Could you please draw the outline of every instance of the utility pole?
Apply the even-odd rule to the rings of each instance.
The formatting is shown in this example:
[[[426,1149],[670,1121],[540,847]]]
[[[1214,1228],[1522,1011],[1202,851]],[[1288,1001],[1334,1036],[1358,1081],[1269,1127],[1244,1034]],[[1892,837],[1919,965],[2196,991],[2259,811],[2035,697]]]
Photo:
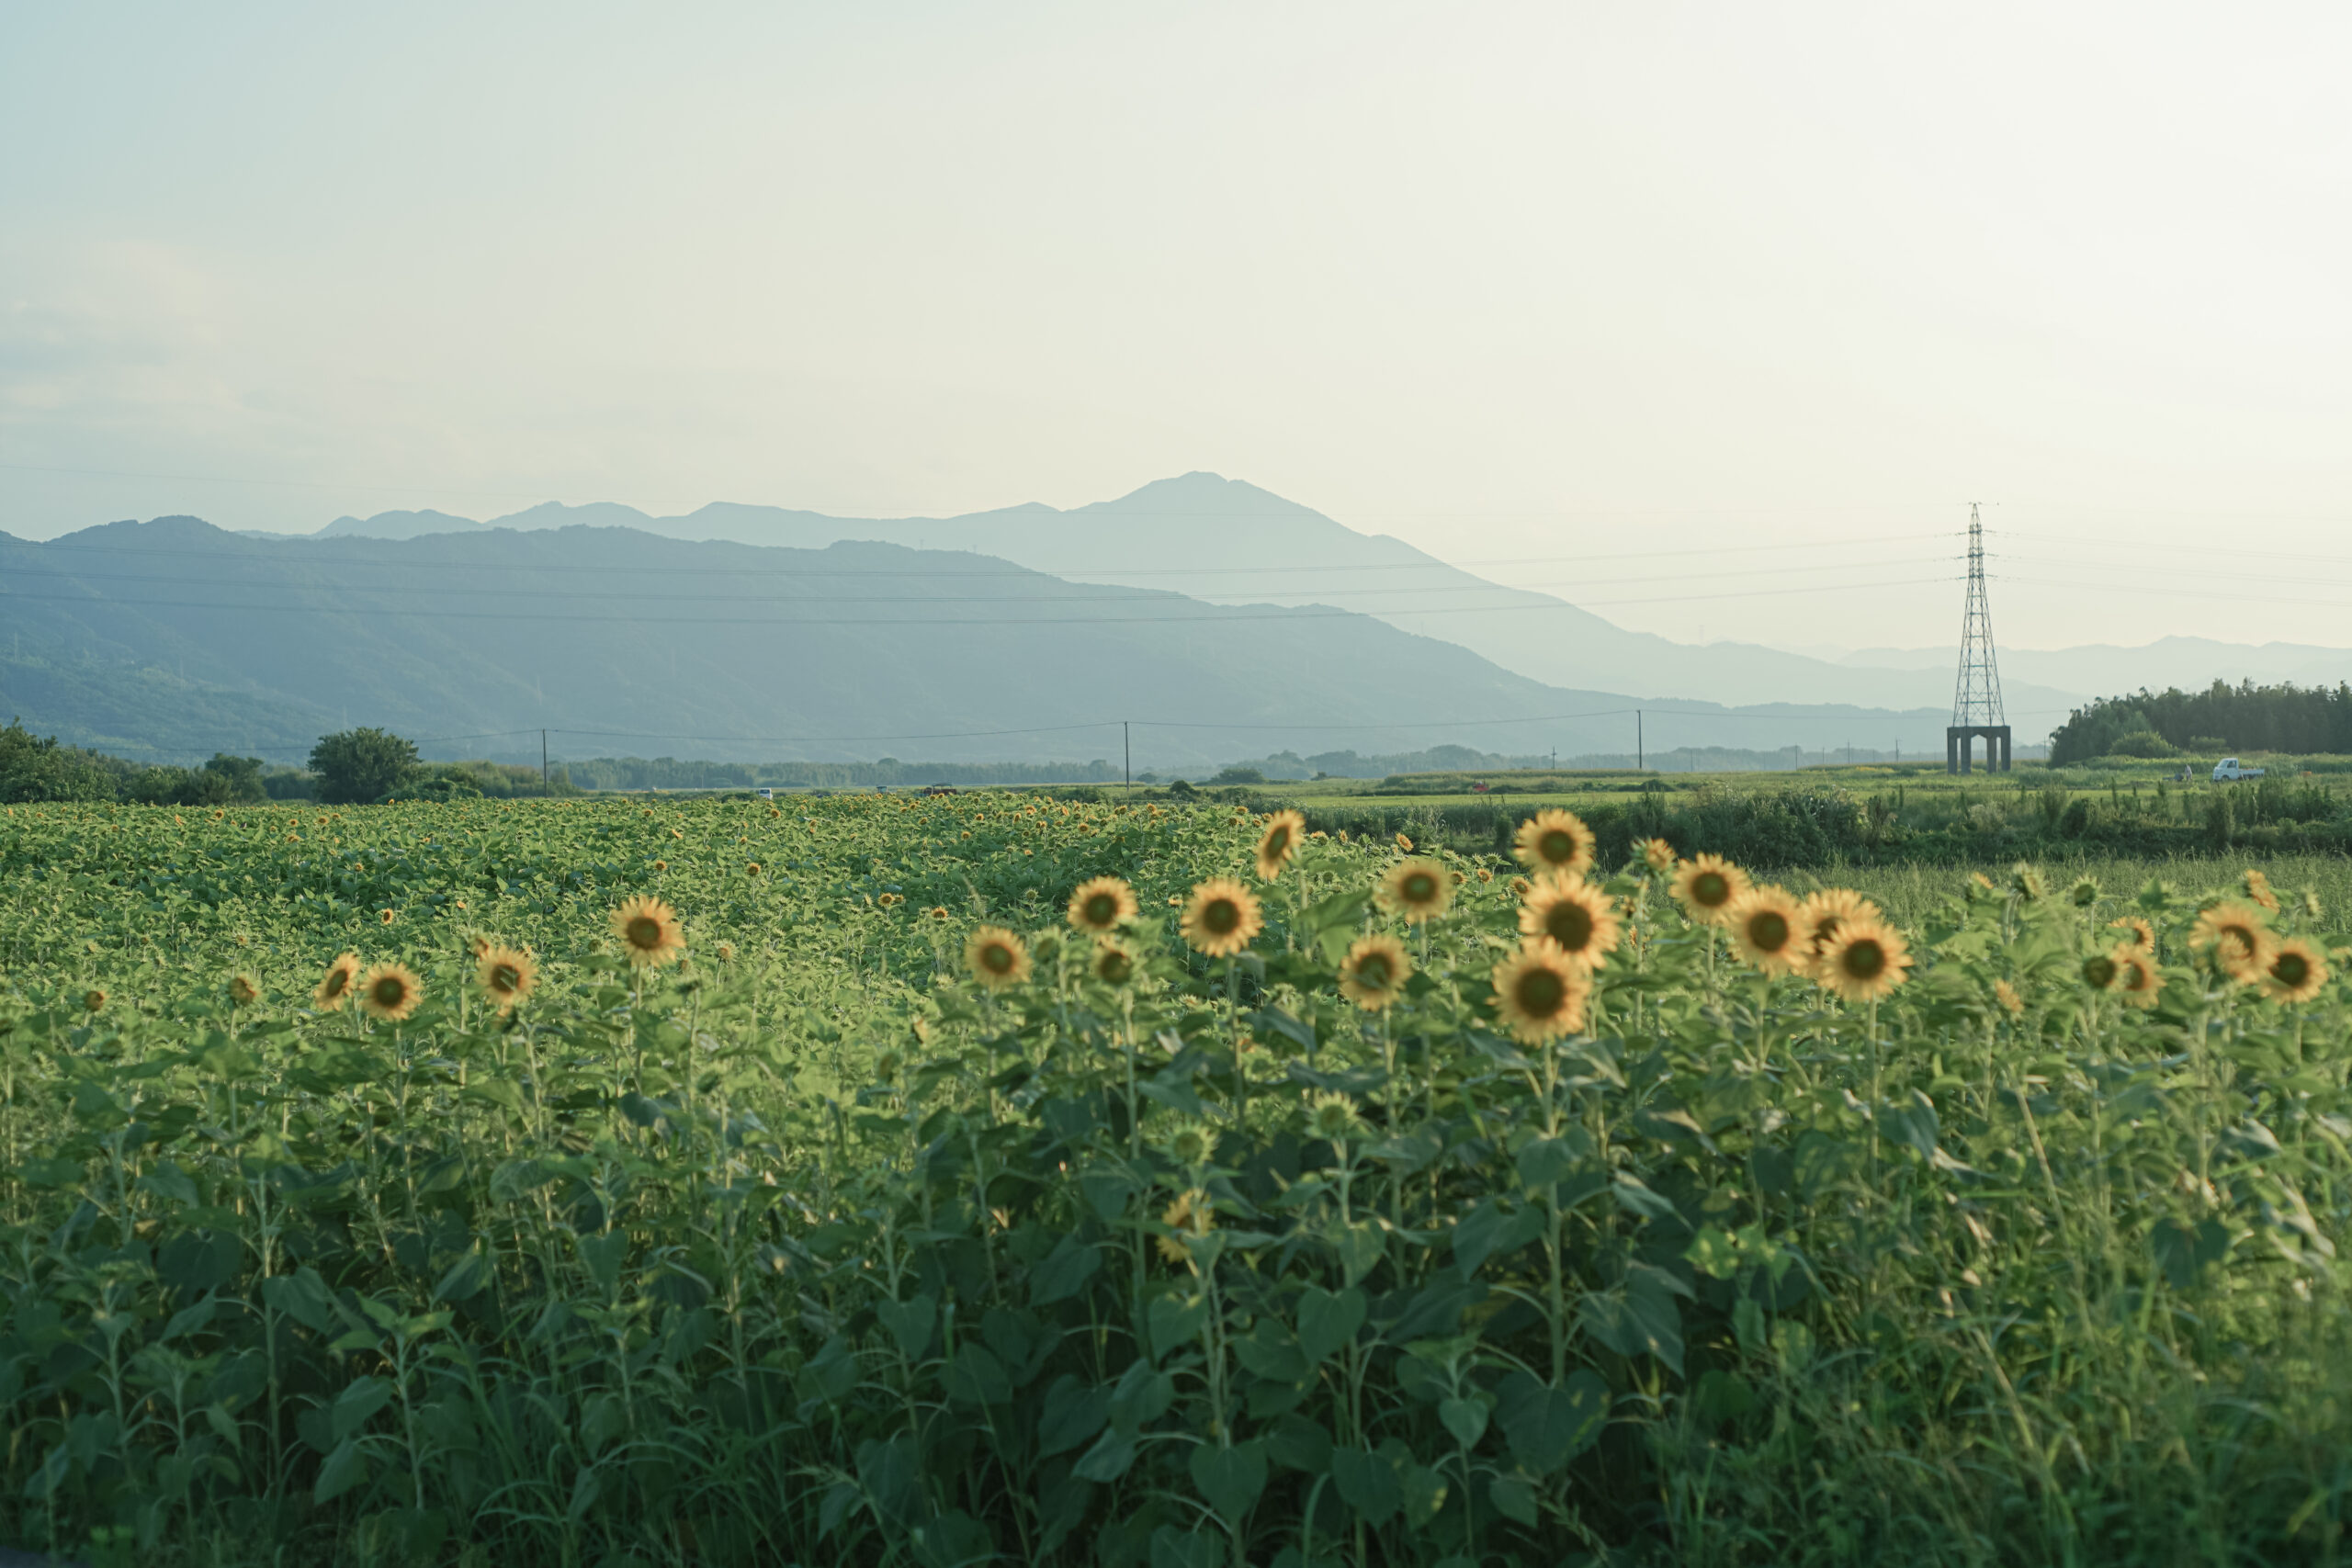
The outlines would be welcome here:
[[[1131,795],[1133,784],[1130,726],[1129,721],[1122,721],[1124,769],[1126,791]]]
[[[542,774],[543,796],[549,794],[547,730],[542,728]]]
[[[1645,771],[1645,754],[1643,727],[1643,710],[1636,709],[1637,726],[1637,771]]]
[[[1960,660],[1951,720],[1947,731],[1947,772],[1969,772],[1976,738],[1984,739],[1987,771],[2009,771],[2011,737],[2003,705],[1985,588],[1981,518],[1977,503],[1972,503],[1969,531],[1968,576]]]

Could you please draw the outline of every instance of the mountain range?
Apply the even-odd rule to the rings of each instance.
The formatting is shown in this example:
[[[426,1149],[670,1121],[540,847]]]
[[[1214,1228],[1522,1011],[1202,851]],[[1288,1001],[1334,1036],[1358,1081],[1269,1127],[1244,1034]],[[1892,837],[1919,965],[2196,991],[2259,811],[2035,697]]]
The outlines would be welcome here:
[[[1212,604],[1162,588],[1062,579],[983,554],[861,540],[809,548],[669,536],[598,519],[548,528],[483,527],[294,539],[232,534],[189,516],[107,525],[40,544],[0,536],[10,641],[0,651],[0,704],[74,740],[166,748],[153,710],[177,694],[207,714],[204,735],[174,733],[179,750],[300,750],[321,730],[376,723],[412,736],[435,754],[536,755],[540,726],[560,754],[635,753],[746,760],[869,759],[883,751],[949,761],[1122,758],[1122,719],[1131,723],[1136,767],[1193,769],[1286,746],[1391,751],[1459,741],[1517,753],[1629,750],[1635,739],[1634,695],[1594,685],[1538,682],[1456,645],[1335,606]],[[1652,750],[1688,745],[1928,747],[1943,716],[1833,704],[1724,706],[1654,703],[1638,734]]]

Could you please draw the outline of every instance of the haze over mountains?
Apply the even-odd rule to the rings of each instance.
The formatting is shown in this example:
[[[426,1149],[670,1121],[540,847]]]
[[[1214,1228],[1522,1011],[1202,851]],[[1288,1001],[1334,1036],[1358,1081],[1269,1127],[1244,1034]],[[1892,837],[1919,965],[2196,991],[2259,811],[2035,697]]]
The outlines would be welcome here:
[[[945,518],[855,519],[769,506],[714,502],[685,515],[657,517],[611,502],[570,507],[550,502],[482,524],[437,513],[399,512],[334,521],[320,536],[412,537],[440,529],[628,526],[672,537],[813,547],[852,538],[985,552],[1071,581],[1167,589],[1213,602],[1338,605],[1469,649],[1505,669],[1547,683],[1730,704],[1836,701],[1872,706],[1950,709],[1954,649],[1868,649],[1829,660],[1747,643],[1689,644],[1624,629],[1556,594],[1487,581],[1387,536],[1361,534],[1314,510],[1244,482],[1200,472],[1152,482],[1124,497],[1064,511],[1035,503]],[[2038,738],[2085,700],[2148,683],[2201,686],[2215,679],[2328,682],[2352,677],[2352,650],[2166,637],[2149,649],[2003,650],[2006,705],[2021,735]],[[1572,561],[1509,562],[1510,577],[1545,583],[1576,574]]]
[[[1636,734],[1625,694],[1534,682],[1456,646],[1332,606],[1214,605],[1161,589],[1065,581],[984,555],[858,540],[811,549],[673,538],[613,526],[457,528],[407,537],[256,538],[180,517],[103,525],[38,545],[0,536],[0,586],[8,594],[11,643],[0,652],[0,702],[85,743],[153,746],[155,710],[179,692],[211,713],[208,735],[180,734],[187,750],[302,749],[319,731],[368,722],[416,737],[437,754],[536,754],[538,727],[559,730],[559,751],[763,760],[868,759],[884,752],[946,761],[1118,758],[1121,719],[1135,720],[1136,766],[1193,769],[1288,747],[1397,750],[1453,741],[1520,753],[1628,750]],[[1683,702],[1647,715],[1642,739],[1655,751],[1680,745],[1926,747],[1941,716],[1826,705],[1729,713]]]

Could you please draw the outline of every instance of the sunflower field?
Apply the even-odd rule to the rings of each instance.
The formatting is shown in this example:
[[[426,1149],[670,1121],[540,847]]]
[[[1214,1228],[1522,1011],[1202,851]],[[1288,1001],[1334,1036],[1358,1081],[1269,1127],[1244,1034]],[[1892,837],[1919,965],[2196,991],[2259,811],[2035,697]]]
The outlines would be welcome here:
[[[933,799],[460,802],[351,809],[14,807],[0,825],[0,1544],[113,1564],[1270,1564],[2335,1562],[2352,1511],[2352,1099],[2344,993],[2316,896],[2250,870],[2212,886],[2051,880],[2032,865],[1964,877],[1898,921],[1856,889],[1783,890],[1698,847],[1651,842],[1608,864],[1576,816],[1546,810],[1487,857],[1309,830],[1299,815],[980,794]]]

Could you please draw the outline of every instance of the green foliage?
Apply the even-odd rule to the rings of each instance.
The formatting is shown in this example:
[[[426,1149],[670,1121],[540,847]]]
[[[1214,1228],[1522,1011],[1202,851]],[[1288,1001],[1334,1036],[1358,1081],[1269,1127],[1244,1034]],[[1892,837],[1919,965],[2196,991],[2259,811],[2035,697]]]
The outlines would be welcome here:
[[[2173,687],[2163,693],[2100,699],[2074,713],[2052,736],[2050,761],[2062,766],[2101,755],[2168,756],[2182,750],[2212,758],[2225,751],[2352,752],[2352,684],[2306,688],[2286,683],[2258,687],[2249,681],[2233,687],[2217,679],[2206,691],[2189,694]]]
[[[14,718],[6,728],[0,728],[0,802],[96,801],[115,799],[117,793],[116,772],[107,761],[77,749],[61,746],[54,737],[36,738]]]
[[[928,800],[450,803],[183,815],[116,805],[16,807],[0,830],[0,1539],[104,1562],[1082,1563],[2270,1562],[2324,1557],[2352,1501],[2352,1314],[2345,1312],[2352,1107],[2342,985],[2290,1009],[2189,963],[2193,894],[2114,872],[2053,897],[1897,874],[1918,969],[1875,1008],[1750,972],[1634,864],[1610,882],[1630,934],[1600,975],[1586,1032],[1541,1045],[1499,1032],[1486,976],[1518,911],[1495,862],[1438,853],[1464,877],[1444,919],[1406,930],[1365,896],[1397,851],[1312,839],[1264,896],[1267,930],[1230,964],[1184,949],[1168,904],[1204,876],[1245,874],[1259,824],[1227,807],[1142,811],[985,795]],[[1101,985],[1060,911],[1077,881],[1109,869],[1136,884],[1138,982]],[[317,974],[345,949],[422,976],[424,1007],[396,1024],[311,1006]],[[1337,995],[1333,962],[1366,930],[1406,936],[1419,971],[1396,1007],[1372,1016]],[[616,953],[606,911],[638,893],[676,905],[690,945],[683,969],[631,972]],[[2144,1011],[2081,980],[2125,913],[2156,923],[2163,989]],[[1024,933],[1035,975],[1000,991],[963,977],[961,939],[982,919]],[[469,986],[476,934],[532,947],[538,987],[505,1014]],[[2280,865],[2281,932],[2313,929]]]
[[[362,728],[322,737],[309,755],[309,766],[318,782],[318,799],[328,805],[379,802],[408,783],[418,763],[414,743],[379,728]]]

